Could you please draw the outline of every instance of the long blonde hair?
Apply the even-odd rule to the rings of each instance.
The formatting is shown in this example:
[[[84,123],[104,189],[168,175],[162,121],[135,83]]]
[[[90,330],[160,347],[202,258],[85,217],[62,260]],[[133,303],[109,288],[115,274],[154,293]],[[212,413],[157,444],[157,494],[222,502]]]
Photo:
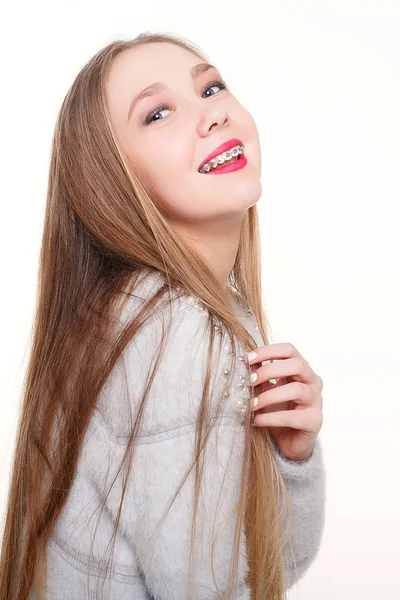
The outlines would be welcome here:
[[[174,231],[155,205],[150,192],[128,166],[128,161],[112,130],[105,93],[105,81],[114,59],[124,50],[154,42],[175,43],[206,61],[206,57],[192,42],[171,35],[145,32],[131,40],[117,40],[102,48],[80,71],[63,101],[57,120],[53,137],[44,227],[41,247],[36,309],[28,367],[26,372],[12,468],[1,553],[0,600],[25,600],[33,587],[39,599],[44,598],[47,543],[70,492],[83,439],[101,389],[124,349],[156,307],[168,302],[170,287],[177,286],[197,298],[209,309],[209,320],[218,319],[241,344],[244,351],[253,350],[257,345],[236,315],[227,291],[220,283],[202,257]],[[296,567],[288,552],[292,547],[283,523],[292,518],[290,500],[275,461],[273,443],[267,428],[250,426],[250,411],[245,421],[245,446],[240,496],[229,580],[223,599],[232,599],[236,580],[241,526],[245,527],[249,573],[247,581],[254,600],[281,600],[286,597],[286,569]],[[230,281],[254,316],[266,345],[268,324],[262,306],[258,215],[256,206],[251,206],[243,221],[239,246]],[[121,291],[141,273],[145,268],[160,273],[168,280],[147,303],[139,318],[129,322],[120,336],[116,337],[115,309]],[[196,440],[194,509],[198,502],[201,479],[198,466],[203,446],[213,426],[204,419],[203,407],[208,395],[204,389],[198,425],[201,435]],[[132,450],[139,426],[136,422],[127,449]],[[52,446],[52,427],[57,423],[58,446]],[[124,457],[129,472],[132,456],[127,452]],[[214,341],[215,329],[210,327],[210,348]],[[205,389],[209,380],[212,366],[209,361]]]

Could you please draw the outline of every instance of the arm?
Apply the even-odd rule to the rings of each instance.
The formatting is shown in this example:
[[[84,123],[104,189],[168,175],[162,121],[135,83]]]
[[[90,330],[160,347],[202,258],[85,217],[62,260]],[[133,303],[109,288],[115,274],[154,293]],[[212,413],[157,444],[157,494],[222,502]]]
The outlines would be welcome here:
[[[321,443],[317,437],[312,454],[307,460],[299,462],[287,459],[275,448],[276,459],[278,467],[285,482],[291,501],[293,512],[293,527],[294,549],[296,564],[288,562],[287,566],[288,588],[292,587],[304,574],[316,558],[321,542],[325,517],[325,472]]]
[[[155,530],[166,510],[192,459],[195,442],[197,410],[200,402],[206,365],[208,341],[204,325],[206,319],[196,307],[182,303],[177,311],[175,304],[171,333],[147,400],[139,441],[134,456],[119,525],[134,554],[145,585],[153,597],[165,600],[188,600],[187,592],[194,483],[194,468],[186,480],[159,529]],[[214,574],[219,591],[223,593],[226,587],[235,526],[234,510],[238,502],[244,439],[244,430],[232,407],[228,404],[223,416],[215,423],[207,443],[197,523],[196,548],[194,572],[197,600],[217,597],[211,565],[211,544],[215,535],[219,533],[214,552]],[[109,438],[100,441],[103,454],[99,472],[105,472],[104,464],[116,464],[107,482],[101,481],[98,473],[92,473],[98,489],[108,489],[125,450],[123,440],[129,429],[122,401],[121,376],[112,378],[100,406],[104,421],[114,432]],[[140,398],[161,336],[161,324],[157,314],[155,319],[139,333],[128,347],[124,358],[127,374],[127,389],[134,392],[133,401]],[[220,361],[214,348],[215,355],[212,365],[212,404],[224,391],[223,373],[228,355],[222,349]],[[244,582],[248,571],[244,533],[242,530],[237,583],[237,600],[249,600],[251,594]],[[120,497],[120,493],[111,493],[107,500],[107,509],[115,523]],[[120,443],[113,441],[118,432]]]

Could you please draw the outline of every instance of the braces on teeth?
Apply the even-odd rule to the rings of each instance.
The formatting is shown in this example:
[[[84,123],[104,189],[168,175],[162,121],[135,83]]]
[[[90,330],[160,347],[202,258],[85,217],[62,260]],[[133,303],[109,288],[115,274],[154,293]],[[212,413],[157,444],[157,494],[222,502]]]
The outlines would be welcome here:
[[[216,168],[218,164],[222,164],[225,162],[230,160],[231,158],[242,154],[244,150],[244,146],[238,145],[212,159],[207,163],[206,162],[198,172],[200,173],[204,173]]]

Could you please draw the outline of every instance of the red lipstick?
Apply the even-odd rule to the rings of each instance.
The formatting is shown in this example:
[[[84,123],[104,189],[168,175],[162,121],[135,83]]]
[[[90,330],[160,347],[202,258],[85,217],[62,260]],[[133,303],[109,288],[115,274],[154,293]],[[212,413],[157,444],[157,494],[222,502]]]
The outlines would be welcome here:
[[[206,163],[210,161],[211,159],[220,154],[227,151],[231,148],[237,145],[243,145],[242,141],[236,138],[232,138],[219,146],[212,152],[208,155],[205,158],[200,164],[198,167],[198,170]]]

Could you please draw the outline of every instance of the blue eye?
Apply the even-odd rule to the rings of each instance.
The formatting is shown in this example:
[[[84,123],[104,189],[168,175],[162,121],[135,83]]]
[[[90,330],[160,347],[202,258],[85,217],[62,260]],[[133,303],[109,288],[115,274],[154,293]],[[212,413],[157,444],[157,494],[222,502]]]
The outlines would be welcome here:
[[[169,110],[169,107],[165,105],[160,105],[151,111],[147,116],[145,120],[145,124],[147,125],[151,123],[153,118],[164,110]],[[159,120],[161,119],[156,119]]]
[[[168,105],[162,104],[153,109],[147,116],[143,124],[148,125],[152,123],[154,118],[160,113],[165,110],[170,110],[170,107]],[[227,85],[224,81],[220,80],[216,80],[208,83],[202,94],[202,95],[214,87],[218,87],[222,90],[228,89]],[[211,94],[211,96],[215,95],[216,92]],[[156,119],[156,121],[163,120],[162,119]],[[209,95],[205,97],[210,97]]]
[[[218,87],[222,90],[227,89],[227,85],[224,81],[220,80],[215,80],[217,81],[210,82],[205,89],[203,93],[203,94],[213,87]],[[216,94],[212,94],[210,95],[214,95]]]

